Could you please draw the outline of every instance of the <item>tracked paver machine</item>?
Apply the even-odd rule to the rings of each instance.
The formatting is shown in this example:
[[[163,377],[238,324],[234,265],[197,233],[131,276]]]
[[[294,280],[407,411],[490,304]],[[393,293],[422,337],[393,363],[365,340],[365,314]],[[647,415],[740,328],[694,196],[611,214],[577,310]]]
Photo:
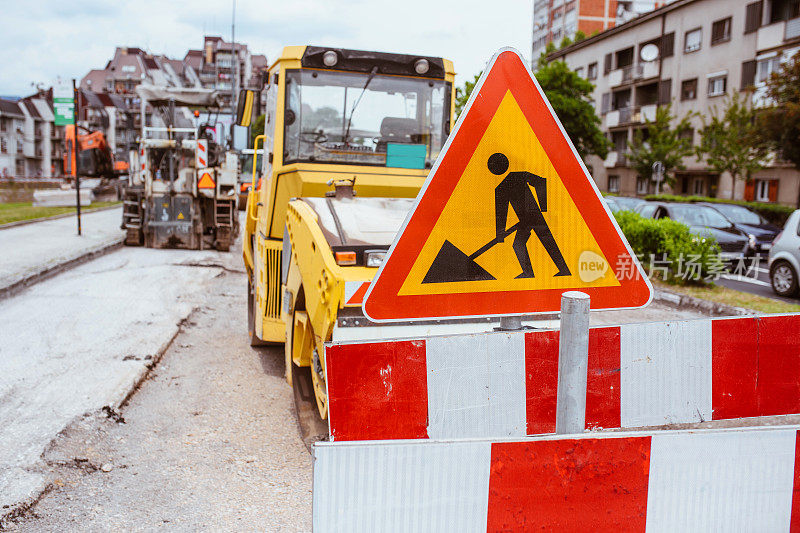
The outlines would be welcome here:
[[[227,251],[238,233],[239,227],[236,206],[237,196],[236,191],[239,162],[236,153],[227,151],[216,142],[212,124],[193,124],[201,109],[213,112],[220,109],[218,93],[212,90],[162,87],[141,84],[136,90],[141,99],[141,133],[138,150],[131,154],[131,172],[125,193],[122,226],[126,231],[126,245],[159,248],[201,249],[214,247],[221,251]],[[153,109],[151,123],[160,118],[161,126],[147,125],[148,104]]]

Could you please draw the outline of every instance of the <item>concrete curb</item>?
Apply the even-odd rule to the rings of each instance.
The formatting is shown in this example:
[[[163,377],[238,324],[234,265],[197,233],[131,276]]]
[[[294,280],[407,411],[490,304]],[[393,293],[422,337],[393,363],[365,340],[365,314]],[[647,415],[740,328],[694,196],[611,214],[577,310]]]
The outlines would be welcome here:
[[[26,225],[34,223],[71,217],[77,216],[75,212],[71,213],[65,213],[48,217],[37,218],[33,219],[17,221],[4,224],[0,224],[0,230]],[[114,205],[95,208],[82,209],[81,215],[119,208],[123,205],[120,203]]]
[[[110,403],[114,410],[123,409],[130,400],[150,376],[152,372],[180,334],[184,331],[185,327],[191,320],[193,316],[199,309],[199,307],[195,307],[190,310],[188,314],[176,324],[175,330],[168,339],[164,341],[148,363],[144,365],[138,370],[136,375],[129,385],[120,390],[120,394]]]
[[[710,301],[686,295],[676,293],[661,289],[655,289],[654,300],[680,308],[688,308],[697,310],[704,314],[712,316],[736,316],[755,315],[760,313],[753,310]]]
[[[121,236],[110,241],[89,249],[55,264],[43,267],[31,273],[27,274],[7,285],[0,288],[0,300],[10,297],[29,287],[54,276],[60,273],[107,254],[122,247],[125,237]]]

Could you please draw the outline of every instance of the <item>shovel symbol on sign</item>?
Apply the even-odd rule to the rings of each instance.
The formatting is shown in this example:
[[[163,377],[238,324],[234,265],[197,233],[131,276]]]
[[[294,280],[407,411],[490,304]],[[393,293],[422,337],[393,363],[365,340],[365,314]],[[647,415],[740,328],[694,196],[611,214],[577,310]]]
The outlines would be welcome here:
[[[509,173],[495,189],[495,207],[496,237],[470,255],[465,254],[448,240],[445,241],[421,283],[441,283],[446,282],[495,280],[496,278],[474,261],[476,258],[503,241],[510,234],[516,232],[513,248],[523,272],[516,279],[533,278],[534,274],[526,243],[533,231],[558,269],[556,276],[570,276],[571,273],[543,216],[547,209],[547,195],[545,179],[529,172],[519,171]],[[509,167],[509,161],[503,153],[496,153],[488,158],[487,166],[491,173],[497,175],[504,175]],[[512,207],[520,220],[509,228],[505,228],[509,207]],[[531,192],[531,187],[535,188],[537,195],[536,199]]]
[[[494,238],[474,253],[468,256],[448,240],[445,241],[422,282],[423,283],[435,283],[465,281],[476,281],[495,280],[495,278],[474,260],[500,242]],[[516,230],[519,222],[506,230],[503,236],[505,238]]]

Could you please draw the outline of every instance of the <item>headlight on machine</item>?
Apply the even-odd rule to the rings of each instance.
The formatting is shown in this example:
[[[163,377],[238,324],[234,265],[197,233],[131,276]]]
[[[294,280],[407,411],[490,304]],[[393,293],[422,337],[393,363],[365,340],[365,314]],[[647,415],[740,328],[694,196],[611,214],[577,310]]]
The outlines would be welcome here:
[[[368,267],[379,268],[382,264],[387,251],[384,250],[380,250],[376,251],[365,251],[365,266]]]
[[[750,248],[755,249],[757,244],[757,240],[754,234],[748,234],[748,243],[750,247]]]

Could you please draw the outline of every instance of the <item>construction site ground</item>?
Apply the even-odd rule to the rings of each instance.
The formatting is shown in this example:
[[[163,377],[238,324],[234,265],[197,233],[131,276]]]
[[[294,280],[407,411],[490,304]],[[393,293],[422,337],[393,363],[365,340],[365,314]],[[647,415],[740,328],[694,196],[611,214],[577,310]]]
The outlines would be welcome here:
[[[124,248],[75,268],[0,301],[0,428],[0,528],[16,531],[69,530],[151,530],[156,529],[310,531],[312,461],[298,430],[291,391],[284,378],[283,347],[250,348],[246,333],[246,281],[239,245],[229,253]],[[597,313],[592,322],[605,324],[699,317],[696,311],[679,309],[655,302],[646,310]]]

